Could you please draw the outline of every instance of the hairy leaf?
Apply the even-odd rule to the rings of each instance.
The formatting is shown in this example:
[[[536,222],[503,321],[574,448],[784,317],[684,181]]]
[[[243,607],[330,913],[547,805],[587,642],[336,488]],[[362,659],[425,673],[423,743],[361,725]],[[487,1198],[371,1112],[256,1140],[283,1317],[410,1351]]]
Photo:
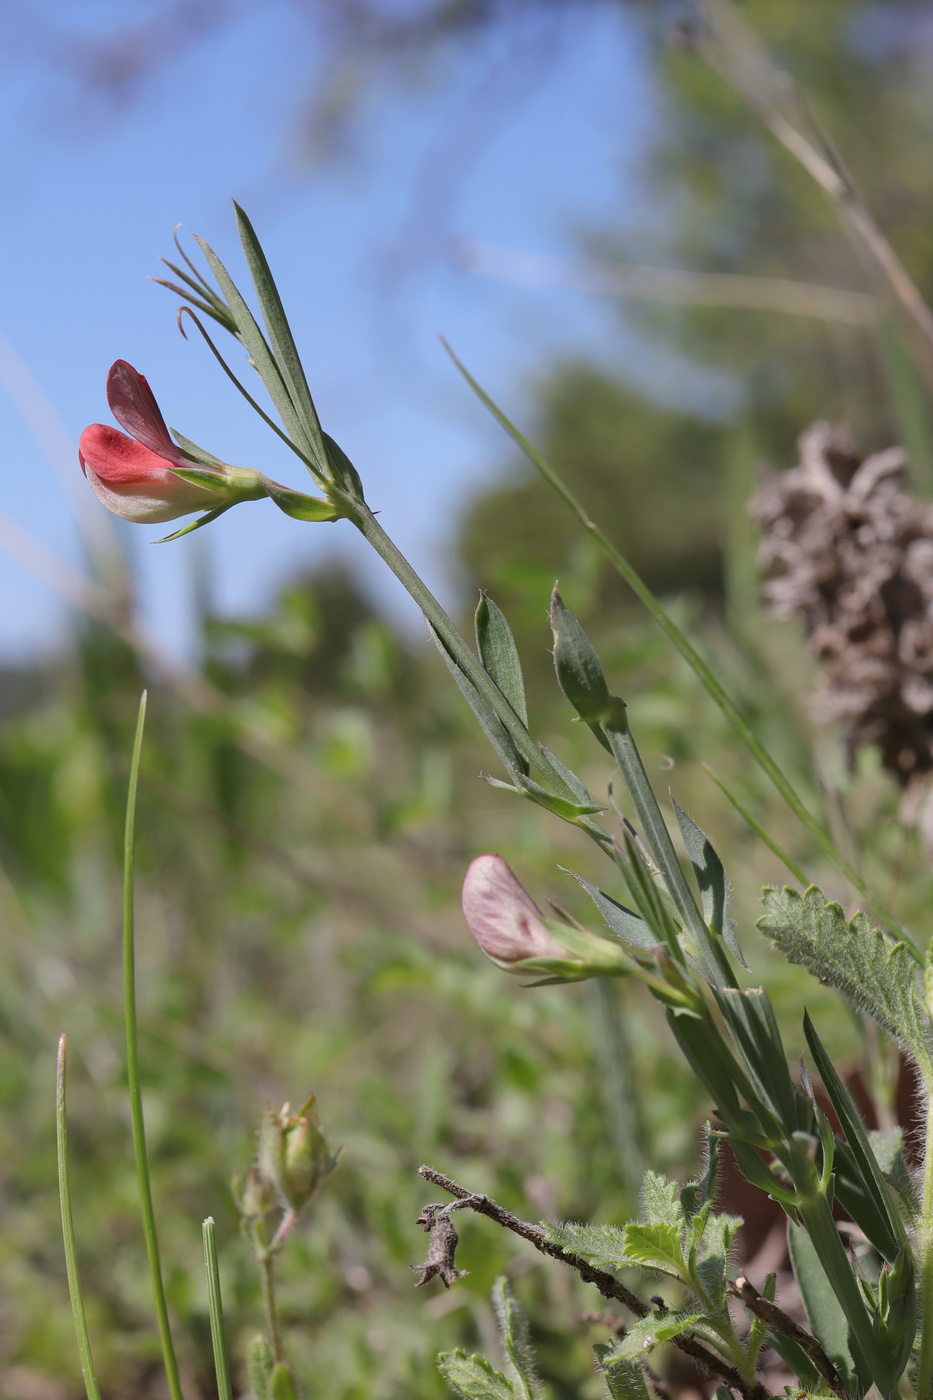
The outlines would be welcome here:
[[[926,1019],[916,1001],[917,965],[914,952],[904,941],[895,941],[873,926],[861,911],[848,923],[840,905],[829,901],[816,887],[809,887],[803,895],[787,886],[782,889],[767,887],[763,893],[765,912],[757,924],[789,961],[805,966],[820,980],[831,984],[862,1008],[911,1052],[928,1081],[933,1080],[933,1065],[928,1044]]]
[[[637,1361],[628,1361],[619,1359],[613,1364],[607,1359],[612,1350],[610,1344],[596,1344],[593,1349],[601,1372],[605,1378],[611,1400],[649,1400],[649,1393],[642,1364]]]
[[[614,1225],[592,1225],[573,1222],[542,1222],[542,1227],[549,1242],[569,1252],[577,1254],[588,1261],[600,1267],[611,1269],[622,1267],[628,1262],[625,1255],[625,1228]]]
[[[527,1321],[510,1290],[507,1279],[501,1275],[493,1285],[492,1300],[499,1324],[502,1344],[511,1366],[515,1372],[516,1392],[524,1400],[533,1400],[539,1388],[534,1357],[530,1344]]]
[[[515,1392],[511,1383],[506,1376],[494,1369],[486,1359],[477,1355],[469,1355],[460,1348],[452,1352],[442,1353],[437,1358],[438,1368],[450,1386],[465,1400],[516,1400]]]
[[[682,1334],[691,1332],[695,1325],[704,1321],[703,1314],[693,1312],[664,1310],[652,1313],[634,1323],[625,1336],[612,1346],[603,1363],[606,1370],[618,1361],[637,1359],[648,1355],[657,1346]]]

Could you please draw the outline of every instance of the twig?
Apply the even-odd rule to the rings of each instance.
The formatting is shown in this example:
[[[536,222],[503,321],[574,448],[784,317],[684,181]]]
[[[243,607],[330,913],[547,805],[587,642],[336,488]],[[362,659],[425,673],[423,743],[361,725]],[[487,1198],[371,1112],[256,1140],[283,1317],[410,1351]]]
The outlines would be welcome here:
[[[729,1282],[729,1291],[775,1332],[791,1339],[801,1348],[836,1395],[845,1396],[845,1388],[842,1380],[832,1362],[816,1339],[775,1303],[763,1297],[743,1274],[733,1283]]]
[[[603,1296],[620,1302],[640,1319],[652,1311],[645,1303],[608,1272],[592,1265],[579,1255],[566,1250],[548,1240],[543,1228],[522,1220],[500,1206],[488,1196],[470,1191],[434,1168],[422,1164],[418,1171],[421,1177],[440,1187],[472,1209],[528,1241],[539,1251],[573,1268],[585,1282],[592,1283]],[[772,1400],[769,1392],[758,1382],[748,1382],[732,1367],[693,1338],[682,1335],[671,1340],[673,1345],[722,1379],[729,1388],[737,1391],[748,1400]]]

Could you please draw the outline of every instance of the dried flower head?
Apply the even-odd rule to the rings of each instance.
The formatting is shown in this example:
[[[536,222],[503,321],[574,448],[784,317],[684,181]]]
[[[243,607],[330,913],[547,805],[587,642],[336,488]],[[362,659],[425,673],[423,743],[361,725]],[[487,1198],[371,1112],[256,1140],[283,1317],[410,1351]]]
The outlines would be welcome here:
[[[765,530],[758,558],[771,575],[764,594],[779,615],[803,617],[811,651],[823,667],[824,681],[817,705],[820,719],[845,725],[850,758],[861,745],[877,745],[884,766],[906,790],[903,815],[920,826],[928,846],[933,840],[922,811],[933,770],[933,505],[916,501],[902,486],[907,457],[897,446],[863,458],[845,427],[817,421],[801,435],[799,466],[772,478],[753,501],[751,509]]]

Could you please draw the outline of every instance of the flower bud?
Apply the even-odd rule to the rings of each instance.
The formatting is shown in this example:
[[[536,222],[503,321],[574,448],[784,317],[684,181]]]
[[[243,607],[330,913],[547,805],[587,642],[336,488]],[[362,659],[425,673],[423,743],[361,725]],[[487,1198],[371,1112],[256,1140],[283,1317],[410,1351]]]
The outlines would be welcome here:
[[[497,854],[484,854],[473,860],[466,873],[462,894],[462,907],[468,927],[485,955],[502,970],[522,976],[538,972],[553,980],[574,981],[600,975],[625,974],[632,970],[632,963],[620,946],[609,939],[595,936],[582,928],[569,926],[545,919],[503,858]]]
[[[310,1095],[296,1115],[290,1115],[287,1103],[278,1114],[270,1107],[265,1114],[259,1134],[257,1171],[264,1184],[275,1192],[280,1201],[289,1209],[299,1211],[314,1197],[336,1166],[342,1151],[332,1154],[320,1128],[313,1095]]]
[[[237,1205],[242,1215],[248,1219],[261,1219],[278,1205],[278,1195],[264,1179],[257,1165],[253,1163],[243,1172],[235,1173],[231,1183],[231,1188]]]

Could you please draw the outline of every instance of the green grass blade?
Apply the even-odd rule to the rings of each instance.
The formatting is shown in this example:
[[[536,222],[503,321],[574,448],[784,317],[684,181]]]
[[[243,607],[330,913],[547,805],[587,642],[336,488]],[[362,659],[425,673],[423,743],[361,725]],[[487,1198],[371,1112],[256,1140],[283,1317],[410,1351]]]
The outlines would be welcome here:
[[[805,886],[810,883],[800,868],[783,849],[767,832],[716,773],[708,763],[703,762],[702,766],[709,776],[733,807],[759,838],[772,852],[798,882]]]
[[[482,403],[565,502],[683,657],[729,721],[748,750],[814,840],[861,895],[872,902],[893,931],[902,932],[897,922],[809,811],[775,760],[755,735],[737,707],[709,667],[628,561],[589,517],[586,511],[557,472],[494,402],[467,370],[447,344],[443,343],[454,364]]]
[[[202,1223],[202,1234],[208,1289],[209,1315],[218,1392],[218,1400],[232,1400],[233,1394],[227,1357],[217,1251],[215,1225],[213,1218],[209,1217]]]
[[[69,1179],[67,1149],[66,1094],[66,1036],[62,1034],[59,1041],[57,1064],[56,1097],[56,1130],[59,1191],[67,1277],[77,1343],[86,1393],[89,1400],[101,1400],[88,1333],[77,1261]]]
[[[163,1284],[147,1154],[139,1070],[135,973],[134,916],[135,818],[139,770],[146,711],[147,695],[145,690],[141,696],[131,762],[127,800],[124,847],[123,928],[124,1015],[125,1019],[127,1072],[135,1159],[144,1233],[162,1353],[172,1400],[183,1400]]]

